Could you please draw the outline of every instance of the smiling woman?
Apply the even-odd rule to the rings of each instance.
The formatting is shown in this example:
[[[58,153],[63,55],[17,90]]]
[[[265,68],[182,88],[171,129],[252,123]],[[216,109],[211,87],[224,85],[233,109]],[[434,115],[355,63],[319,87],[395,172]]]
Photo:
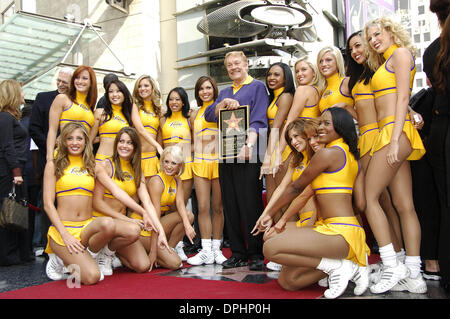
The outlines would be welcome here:
[[[342,54],[338,48],[331,46],[327,46],[320,50],[317,56],[317,66],[320,72],[319,83],[318,85],[322,95],[318,105],[322,114],[328,107],[336,106],[344,108],[351,113],[354,118],[356,117],[353,107],[354,102],[348,89],[348,78],[345,77],[344,63]]]
[[[54,155],[54,151],[58,129],[62,129],[65,124],[75,121],[80,122],[87,128],[91,142],[97,133],[96,130],[92,130],[95,121],[93,111],[97,98],[97,85],[95,73],[89,66],[79,66],[74,72],[71,78],[69,92],[66,94],[58,94],[52,104],[49,113],[49,128],[47,136],[47,161],[53,159]]]
[[[264,255],[269,259],[283,265],[278,281],[283,288],[290,290],[296,290],[308,286],[329,274],[329,287],[324,294],[326,298],[336,298],[344,292],[350,279],[355,279],[356,287],[353,293],[360,295],[367,289],[369,282],[367,268],[367,256],[369,250],[365,242],[365,233],[354,214],[352,200],[353,186],[359,174],[358,165],[359,153],[357,149],[357,138],[352,117],[347,111],[341,108],[331,107],[322,114],[318,130],[320,143],[327,145],[317,151],[298,179],[288,185],[270,209],[265,212],[269,217],[276,210],[292,201],[298,196],[306,203],[314,191],[321,218],[311,227],[287,227],[280,229],[275,228],[267,229],[260,224],[253,229],[258,232],[265,231]],[[310,184],[312,190],[304,194]],[[301,145],[294,138],[295,145]]]

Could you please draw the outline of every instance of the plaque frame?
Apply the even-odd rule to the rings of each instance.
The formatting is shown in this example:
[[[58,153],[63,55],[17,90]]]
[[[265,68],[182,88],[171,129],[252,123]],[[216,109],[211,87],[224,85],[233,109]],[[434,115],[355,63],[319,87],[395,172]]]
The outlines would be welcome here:
[[[223,109],[219,110],[219,118],[218,122],[219,136],[219,158],[222,160],[232,158],[237,158],[238,154],[245,143],[247,138],[247,133],[249,126],[249,105],[245,105],[231,110]],[[231,126],[237,126],[235,127],[230,127]]]

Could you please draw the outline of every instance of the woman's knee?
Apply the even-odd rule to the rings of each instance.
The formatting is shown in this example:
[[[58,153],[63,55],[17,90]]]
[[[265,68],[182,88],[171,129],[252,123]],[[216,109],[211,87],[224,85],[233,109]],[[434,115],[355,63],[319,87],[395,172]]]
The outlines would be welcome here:
[[[109,217],[102,217],[100,220],[100,225],[99,223],[100,231],[100,232],[104,234],[108,234],[112,236],[114,235],[116,230],[116,226],[113,218]]]
[[[125,237],[131,241],[132,242],[133,242],[139,239],[140,235],[141,229],[138,224],[132,223],[126,223],[122,228],[123,237]]]
[[[150,268],[150,262],[147,257],[146,260],[142,259],[138,259],[131,262],[130,263],[131,268],[137,273],[143,273],[147,272]]]
[[[299,289],[293,285],[292,282],[292,276],[289,275],[284,272],[280,272],[280,273],[277,280],[278,280],[279,285],[284,289],[290,291],[294,291]]]
[[[273,260],[279,251],[276,249],[276,245],[274,244],[274,240],[272,239],[273,240],[268,240],[264,242],[263,247],[263,255],[268,259],[272,261],[275,261]]]
[[[85,285],[91,285],[95,284],[99,282],[101,278],[101,273],[98,267],[87,267],[84,269],[80,270],[81,279],[81,283]]]

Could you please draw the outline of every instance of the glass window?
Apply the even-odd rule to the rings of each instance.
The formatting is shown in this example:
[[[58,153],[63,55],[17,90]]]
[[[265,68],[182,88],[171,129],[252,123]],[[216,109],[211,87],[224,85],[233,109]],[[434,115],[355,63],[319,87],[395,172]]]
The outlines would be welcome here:
[[[419,15],[422,14],[426,13],[425,12],[425,8],[422,4],[421,6],[418,6],[418,11]]]
[[[415,43],[419,43],[420,41],[420,34],[415,34],[414,37],[414,41]]]
[[[13,1],[6,9],[6,10],[2,12],[2,19],[1,23],[4,24],[15,12],[15,4]]]

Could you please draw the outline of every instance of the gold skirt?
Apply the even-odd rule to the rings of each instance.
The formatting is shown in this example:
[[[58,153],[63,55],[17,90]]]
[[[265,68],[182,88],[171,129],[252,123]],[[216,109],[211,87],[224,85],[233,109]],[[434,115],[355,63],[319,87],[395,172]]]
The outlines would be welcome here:
[[[408,156],[407,160],[419,160],[426,152],[421,138],[417,130],[413,125],[408,115],[404,123],[403,130],[404,131],[411,144],[412,150],[411,154]],[[390,116],[385,118],[378,123],[379,131],[380,129],[378,136],[374,142],[374,144],[370,153],[371,156],[377,151],[390,143],[394,126],[395,116]]]

